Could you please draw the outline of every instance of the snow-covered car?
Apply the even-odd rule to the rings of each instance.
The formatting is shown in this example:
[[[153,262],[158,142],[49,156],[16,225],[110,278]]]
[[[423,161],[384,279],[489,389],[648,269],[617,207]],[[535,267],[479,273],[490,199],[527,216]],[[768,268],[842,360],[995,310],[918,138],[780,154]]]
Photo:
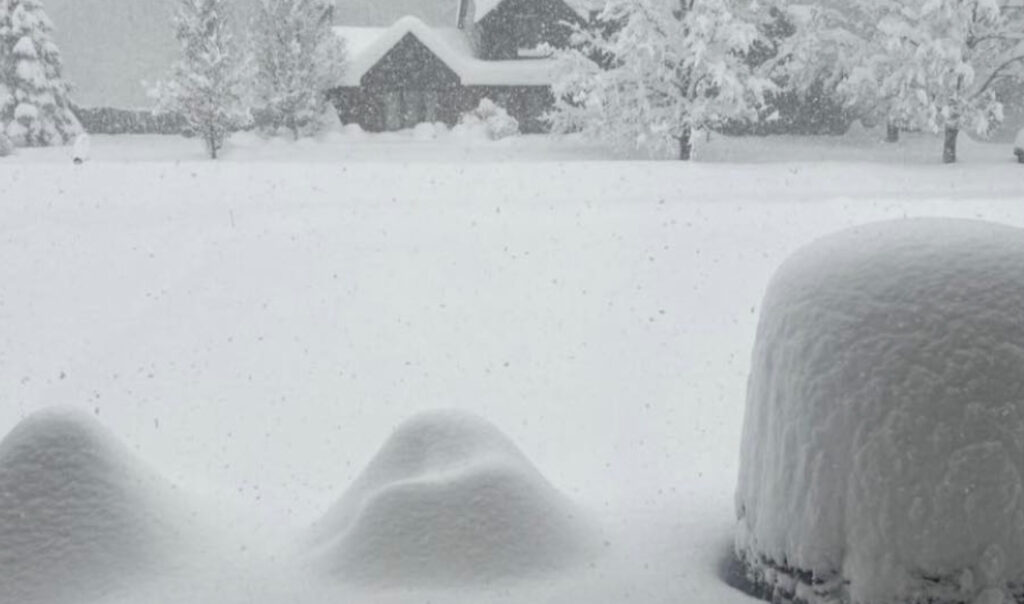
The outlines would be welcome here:
[[[756,593],[803,602],[1004,602],[1024,579],[1024,458],[1019,453],[1024,440],[1024,324],[1019,307],[1024,295],[1024,230],[977,221],[942,219],[916,219],[869,224],[821,239],[791,257],[775,275],[766,295],[753,356],[744,423],[737,505],[736,552]]]

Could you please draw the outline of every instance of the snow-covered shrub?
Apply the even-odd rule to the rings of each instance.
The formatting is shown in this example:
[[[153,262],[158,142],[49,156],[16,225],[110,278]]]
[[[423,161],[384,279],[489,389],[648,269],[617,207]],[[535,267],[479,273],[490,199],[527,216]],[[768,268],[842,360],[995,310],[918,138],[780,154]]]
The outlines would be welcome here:
[[[594,542],[589,523],[567,497],[553,487],[506,436],[488,422],[463,412],[441,411],[418,415],[399,426],[351,487],[313,528],[312,542],[328,571],[343,578],[389,586],[458,585],[522,577],[579,564]]]
[[[414,127],[412,133],[414,140],[425,141],[435,140],[442,133],[446,130],[442,123],[439,130],[438,124],[430,122],[421,122]]]
[[[1014,145],[1014,153],[1019,163],[1024,163],[1024,128],[1022,128],[1017,134]]]
[[[865,225],[818,241],[791,257],[771,280],[761,312],[748,387],[736,505],[737,517],[736,553],[759,593],[814,603],[1003,602],[1010,589],[1024,585],[1024,301],[1024,230],[976,221],[945,219],[914,219]]]
[[[5,157],[13,154],[14,150],[14,145],[10,138],[5,135],[4,133],[0,132],[0,157]]]
[[[60,52],[52,37],[54,27],[39,0],[7,0],[0,3],[0,130],[18,146],[45,146],[67,144],[81,131],[80,124],[71,109],[70,86],[62,77],[62,62]]]
[[[491,140],[499,140],[520,134],[518,121],[508,114],[506,110],[487,98],[483,98],[475,109],[464,114],[459,123],[468,129],[482,128]]]
[[[61,408],[38,412],[23,420],[0,443],[0,531],[6,560],[0,566],[0,601],[7,603],[94,601],[108,593],[112,585],[123,585],[127,581],[150,580],[166,568],[166,553],[171,544],[179,544],[188,526],[178,508],[180,502],[173,489],[104,428],[93,415],[77,409]],[[51,573],[57,573],[66,580],[53,581]]]

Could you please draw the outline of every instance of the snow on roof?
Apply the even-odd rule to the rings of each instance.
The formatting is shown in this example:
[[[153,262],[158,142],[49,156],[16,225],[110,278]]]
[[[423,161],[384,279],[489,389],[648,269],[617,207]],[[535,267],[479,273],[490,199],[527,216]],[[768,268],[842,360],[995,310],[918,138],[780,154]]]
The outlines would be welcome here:
[[[342,79],[342,86],[359,87],[363,77],[393,48],[408,35],[412,35],[458,75],[463,85],[547,85],[553,82],[555,67],[554,61],[537,59],[505,61],[484,61],[476,57],[470,40],[465,31],[452,28],[432,28],[415,17],[405,16],[389,28],[334,27],[335,33],[346,41],[349,58],[349,63]]]
[[[335,34],[344,40],[348,57],[353,58],[359,55],[385,33],[389,29],[385,27],[364,27],[342,26],[335,26],[333,29]]]
[[[465,64],[460,75],[464,85],[491,86],[509,85],[530,86],[542,86],[552,84],[555,80],[557,65],[556,61],[549,59],[532,59],[497,61],[485,61],[477,59],[472,59]]]

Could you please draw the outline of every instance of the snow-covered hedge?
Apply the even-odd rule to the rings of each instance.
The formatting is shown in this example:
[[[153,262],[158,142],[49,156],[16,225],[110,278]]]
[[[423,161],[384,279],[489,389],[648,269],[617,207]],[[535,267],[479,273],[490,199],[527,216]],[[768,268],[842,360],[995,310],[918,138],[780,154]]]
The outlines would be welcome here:
[[[765,596],[813,602],[929,603],[1002,602],[1011,594],[1024,595],[1024,259],[1024,230],[981,222],[945,219],[920,219],[880,223],[854,228],[812,244],[788,260],[771,281],[763,306],[749,379],[738,490],[736,552],[757,592]]]
[[[484,130],[489,138],[493,140],[498,140],[518,135],[520,132],[518,120],[508,114],[506,110],[489,99],[483,98],[475,109],[463,115],[459,125],[466,129],[473,129],[480,128]]]

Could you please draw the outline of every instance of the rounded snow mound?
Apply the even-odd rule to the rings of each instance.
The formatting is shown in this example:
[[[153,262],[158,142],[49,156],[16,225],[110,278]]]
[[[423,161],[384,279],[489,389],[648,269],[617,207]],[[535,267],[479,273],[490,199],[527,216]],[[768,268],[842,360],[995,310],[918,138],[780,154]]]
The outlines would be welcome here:
[[[332,573],[351,581],[392,585],[473,583],[527,576],[569,566],[583,553],[590,539],[587,524],[570,502],[541,476],[516,446],[494,426],[474,416],[453,410],[418,415],[400,426],[342,498],[313,529],[318,554]]]
[[[0,602],[16,602],[20,604],[75,602],[116,590],[159,562],[163,514],[157,511],[166,503],[165,487],[89,414],[72,409],[56,409],[36,413],[23,421],[0,442]]]
[[[736,552],[759,595],[810,602],[1002,602],[1004,597],[1024,593],[1024,230],[975,221],[944,219],[915,219],[866,225],[820,240],[797,253],[777,272],[766,294],[752,358],[736,502],[738,521]]]

